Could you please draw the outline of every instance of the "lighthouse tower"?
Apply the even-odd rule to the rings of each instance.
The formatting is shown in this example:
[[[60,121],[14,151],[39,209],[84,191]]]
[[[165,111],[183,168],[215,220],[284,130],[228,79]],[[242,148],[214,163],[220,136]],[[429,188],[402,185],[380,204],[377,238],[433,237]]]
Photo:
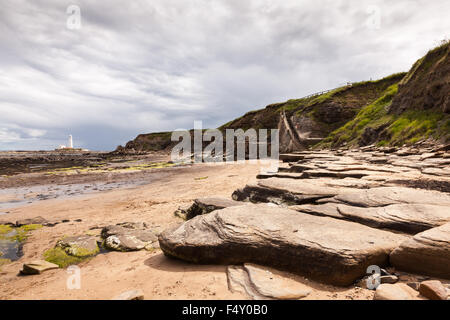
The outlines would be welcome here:
[[[68,148],[73,149],[73,140],[72,135],[69,135],[68,146]]]

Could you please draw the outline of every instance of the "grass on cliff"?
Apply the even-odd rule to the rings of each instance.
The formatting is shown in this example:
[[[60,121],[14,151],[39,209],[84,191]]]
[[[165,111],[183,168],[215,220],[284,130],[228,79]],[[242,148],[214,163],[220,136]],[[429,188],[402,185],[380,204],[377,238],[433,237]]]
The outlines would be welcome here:
[[[370,100],[380,96],[386,88],[388,83],[396,83],[402,79],[407,73],[403,72],[400,73],[396,73],[377,80],[364,81],[353,83],[349,86],[343,86],[322,94],[306,98],[294,99],[289,100],[280,107],[280,110],[290,111],[292,110],[296,110],[296,114],[299,115],[304,112],[306,108],[328,101],[332,101],[343,104],[360,103],[364,96],[365,100]]]
[[[356,146],[360,140],[363,133],[367,128],[382,128],[384,139],[377,142],[379,146],[390,145],[412,144],[431,137],[437,139],[449,133],[450,131],[450,121],[442,112],[435,110],[413,110],[405,112],[399,115],[389,114],[388,109],[394,97],[398,91],[398,84],[389,87],[384,93],[384,95],[373,103],[363,108],[354,119],[348,122],[343,126],[333,132],[317,146],[324,147],[337,146],[345,144],[349,146]]]

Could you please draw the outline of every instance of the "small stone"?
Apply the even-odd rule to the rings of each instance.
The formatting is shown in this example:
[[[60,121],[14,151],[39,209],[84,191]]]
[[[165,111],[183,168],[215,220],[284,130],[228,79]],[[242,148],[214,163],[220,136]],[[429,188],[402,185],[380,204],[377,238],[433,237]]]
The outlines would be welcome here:
[[[381,284],[393,284],[397,282],[398,281],[398,277],[394,275],[383,275],[385,276],[381,276],[380,279]]]
[[[44,224],[43,225],[47,227],[53,227],[60,223],[61,222],[54,221],[56,222],[48,222]]]
[[[180,218],[184,220],[187,220],[187,211],[189,210],[190,206],[191,205],[183,205],[179,207],[174,213],[175,216]]]
[[[418,282],[408,282],[407,285],[413,289],[417,291],[419,290],[420,283]]]
[[[29,263],[24,263],[23,268],[20,272],[21,274],[28,275],[32,275],[39,274],[45,271],[59,268],[58,265],[42,260],[36,260]]]
[[[408,290],[413,290],[406,285],[402,284],[382,284],[377,287],[373,300],[414,300],[414,295]]]
[[[423,296],[432,300],[447,300],[447,291],[446,289],[440,281],[436,280],[429,280],[421,283],[419,287],[419,291]]]
[[[113,298],[112,300],[144,300],[144,295],[142,291],[142,290],[137,289],[139,290],[132,290],[124,292]]]

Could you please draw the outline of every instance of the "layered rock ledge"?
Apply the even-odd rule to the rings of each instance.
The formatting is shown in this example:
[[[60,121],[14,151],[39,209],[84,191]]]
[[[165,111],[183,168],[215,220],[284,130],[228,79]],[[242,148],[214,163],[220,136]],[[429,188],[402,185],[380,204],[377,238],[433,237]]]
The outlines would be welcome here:
[[[249,262],[277,268],[309,277],[327,283],[337,285],[349,285],[366,274],[367,267],[371,265],[387,266],[390,252],[408,238],[405,236],[371,228],[360,224],[331,218],[300,214],[295,211],[265,204],[249,205],[233,207],[215,211],[206,215],[198,216],[176,227],[164,231],[159,237],[160,247],[166,255],[191,262],[203,264],[240,264]]]

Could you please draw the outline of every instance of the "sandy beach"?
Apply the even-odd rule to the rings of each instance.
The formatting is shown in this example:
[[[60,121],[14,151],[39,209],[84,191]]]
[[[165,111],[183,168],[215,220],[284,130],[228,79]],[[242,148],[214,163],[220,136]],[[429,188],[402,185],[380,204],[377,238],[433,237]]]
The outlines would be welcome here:
[[[1,299],[110,299],[122,292],[133,289],[142,289],[146,299],[248,299],[244,294],[230,292],[227,283],[226,266],[208,265],[195,265],[166,257],[161,251],[113,252],[102,253],[80,264],[81,272],[81,289],[67,289],[66,283],[69,276],[66,269],[51,270],[36,276],[18,276],[22,263],[41,258],[44,251],[53,247],[61,237],[97,233],[105,226],[122,222],[145,222],[150,225],[164,229],[174,224],[179,224],[183,220],[173,215],[174,211],[181,205],[188,205],[196,198],[208,196],[218,196],[229,197],[234,190],[255,179],[259,169],[258,164],[209,165],[203,164],[182,168],[157,169],[140,173],[142,179],[148,179],[148,184],[132,188],[121,188],[84,195],[67,196],[62,199],[48,199],[10,209],[8,214],[1,215],[0,219],[13,221],[40,216],[49,221],[71,220],[52,227],[45,227],[31,232],[23,247],[23,255],[20,259],[2,267],[0,273]],[[321,284],[296,276],[297,280],[311,287],[313,291],[306,299],[372,299],[373,291],[357,287],[341,288]]]

